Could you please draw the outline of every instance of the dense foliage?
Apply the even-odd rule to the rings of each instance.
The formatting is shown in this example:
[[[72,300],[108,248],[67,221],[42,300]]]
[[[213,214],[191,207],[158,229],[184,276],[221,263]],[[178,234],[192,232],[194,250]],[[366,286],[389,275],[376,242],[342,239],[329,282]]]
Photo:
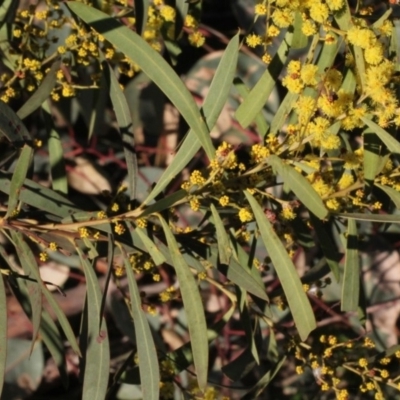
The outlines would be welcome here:
[[[5,0],[0,9],[1,60],[0,81],[0,264],[0,373],[7,398],[14,398],[13,389],[23,390],[21,376],[28,375],[32,392],[43,382],[44,361],[53,360],[66,393],[83,399],[124,398],[163,399],[180,398],[385,399],[400,396],[400,350],[396,335],[400,293],[397,250],[400,198],[400,144],[395,137],[400,126],[397,5],[385,2],[333,0],[270,0],[230,3],[228,11],[236,10],[242,28],[232,32],[222,17],[214,28],[203,24],[209,1],[124,0],[15,2]],[[30,342],[10,337],[10,301],[15,298],[31,321]],[[85,290],[76,323],[61,299],[83,286]],[[55,280],[61,265],[66,268],[66,280]],[[70,366],[72,354],[80,356],[73,373]],[[173,135],[176,144],[163,152]],[[197,62],[186,63],[194,53]],[[53,271],[44,278],[46,267]]]

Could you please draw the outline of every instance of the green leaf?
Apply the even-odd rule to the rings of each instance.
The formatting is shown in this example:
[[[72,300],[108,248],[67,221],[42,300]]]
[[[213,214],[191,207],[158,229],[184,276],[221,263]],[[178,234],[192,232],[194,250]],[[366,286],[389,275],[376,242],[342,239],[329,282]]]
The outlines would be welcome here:
[[[134,0],[134,5],[136,21],[135,23],[136,29],[137,32],[142,36],[145,30],[148,16],[149,0]]]
[[[131,310],[134,323],[135,334],[139,361],[140,379],[143,396],[143,400],[159,400],[159,388],[160,376],[157,353],[148,320],[142,308],[141,298],[140,294],[131,265],[125,253],[124,258],[125,268],[128,280]]]
[[[69,8],[85,22],[88,24],[125,55],[138,64],[143,71],[166,95],[176,107],[185,119],[188,124],[195,132],[208,157],[211,159],[214,157],[215,151],[206,125],[192,96],[180,78],[158,52],[151,48],[149,44],[137,34],[108,15],[82,3],[72,1],[68,3]]]
[[[82,250],[77,247],[77,251],[80,258],[83,271],[85,275],[87,288],[88,326],[87,350],[85,357],[85,365],[82,400],[103,400],[107,391],[110,365],[110,356],[109,341],[106,323],[103,317],[100,313],[102,296],[100,290],[98,281],[93,267]]]
[[[52,65],[50,69],[47,73],[41,84],[31,97],[27,100],[24,104],[17,112],[18,117],[22,120],[28,116],[37,109],[41,107],[44,102],[48,98],[56,83],[57,79],[56,74],[59,68],[61,63],[60,61],[55,61]]]
[[[111,279],[113,268],[114,256],[114,252],[115,242],[114,235],[111,233],[108,234],[107,247],[107,272],[105,280],[104,291],[102,295],[101,303],[100,308],[100,315],[104,315],[105,306],[108,293],[109,284]],[[101,329],[100,325],[98,329]]]
[[[331,68],[333,66],[339,47],[338,35],[332,32],[331,31],[332,36],[336,39],[336,42],[332,44],[333,43],[324,43],[324,44],[318,58],[318,73],[320,74],[324,74],[327,68]]]
[[[19,4],[19,3],[12,0],[5,0],[1,2],[0,9],[0,27],[1,27],[8,22],[10,23],[14,21],[15,13],[18,8]],[[1,391],[0,389],[0,393],[1,395]]]
[[[30,316],[33,328],[31,347],[30,352],[32,353],[35,343],[38,337],[41,322],[42,306],[42,293],[39,283],[28,281],[26,283],[27,286],[29,299],[31,307],[31,314]],[[15,231],[11,231],[11,236],[14,242],[20,262],[26,276],[35,275],[31,272],[34,270],[39,274],[35,258],[30,249],[24,241],[21,233]]]
[[[193,362],[193,354],[190,349],[191,342],[185,344],[176,350],[172,352],[168,353],[167,358],[168,359],[175,363],[177,368],[179,372],[183,370],[188,368]],[[206,336],[209,343],[216,339],[219,335],[223,328],[232,317],[235,311],[235,307],[231,307],[224,315],[221,319],[208,329]]]
[[[158,266],[166,262],[166,259],[162,253],[157,247],[154,242],[150,239],[146,233],[145,229],[140,228],[136,228],[136,232],[140,238],[148,252],[152,258],[156,266]]]
[[[274,366],[274,367],[269,370],[261,377],[250,391],[246,395],[241,398],[241,400],[251,400],[259,398],[262,392],[268,385],[279,371],[286,360],[286,356],[282,356]]]
[[[228,97],[234,74],[236,70],[239,45],[239,38],[237,34],[231,40],[225,50],[209,88],[209,90],[202,106],[202,113],[210,130],[213,128]],[[181,172],[197,152],[200,148],[200,142],[195,132],[191,129],[182,144],[170,165],[166,169],[154,188],[144,202],[144,204],[148,204],[152,200]]]
[[[61,217],[66,217],[71,215],[72,213],[82,211],[75,206],[72,202],[65,197],[57,193],[52,190],[30,180],[26,179],[19,193],[19,200],[29,205]],[[7,172],[0,171],[0,191],[7,194],[11,193],[11,180],[12,174]]]
[[[113,71],[108,64],[108,68],[110,79],[110,97],[119,127],[119,131],[121,135],[124,153],[128,172],[128,187],[130,200],[136,199],[136,190],[138,171],[136,152],[135,153],[134,144],[133,125],[129,107],[125,96]]]
[[[301,282],[294,265],[281,241],[274,231],[273,227],[264,213],[261,207],[250,193],[244,191],[246,197],[253,211],[264,245],[273,264],[285,294],[288,304],[301,339],[305,340],[312,330],[316,328],[316,323],[314,314],[306,294],[303,289]]]
[[[65,166],[64,157],[64,150],[58,132],[54,129],[54,125],[48,104],[44,102],[42,106],[43,110],[43,115],[45,122],[46,128],[49,136],[48,141],[49,158],[51,175],[51,182],[53,190],[59,191],[59,192],[64,194],[68,194],[68,183]]]
[[[15,145],[21,146],[24,142],[30,139],[30,134],[21,120],[13,110],[7,105],[4,102],[0,101],[0,137],[3,136],[7,138],[11,142]]]
[[[66,358],[64,348],[64,340],[60,333],[59,329],[46,310],[43,310],[42,315],[42,321],[40,331],[40,336],[51,355],[59,371],[60,375],[64,388],[68,388],[69,378],[66,366]]]
[[[303,19],[300,11],[295,11],[295,16],[293,38],[291,46],[292,49],[301,49],[307,46],[308,42],[308,37],[302,32]]]
[[[363,156],[364,176],[366,181],[373,182],[378,172],[380,162],[381,158],[382,146],[381,142],[375,133],[373,133],[371,129],[367,128],[363,134],[364,141],[363,139],[364,152]]]
[[[105,74],[108,68],[109,68],[108,63],[104,62],[102,64],[103,70],[98,87],[99,88],[86,90],[86,93],[90,91],[93,95],[93,102],[91,107],[86,107],[90,114],[88,121],[88,127],[87,140],[89,143],[94,133],[99,131],[103,129],[104,123],[104,117],[107,105],[108,99],[108,86]],[[81,107],[84,108],[85,101],[84,98],[81,101]],[[99,60],[103,59],[103,55],[100,53]]]
[[[361,117],[361,120],[379,137],[386,146],[388,150],[394,153],[400,153],[400,144],[394,137],[381,127],[370,119],[366,117]]]
[[[355,45],[351,47],[353,47],[355,63],[356,65],[357,75],[359,76],[360,80],[360,84],[362,91],[363,92],[364,92],[365,86],[365,72],[366,68],[365,67],[365,63],[363,51],[361,47]]]
[[[164,211],[165,210],[177,205],[177,204],[182,203],[182,200],[187,198],[187,192],[184,190],[178,190],[171,194],[168,195],[147,207],[144,211],[139,217],[144,217],[151,214]]]
[[[355,220],[351,219],[348,222],[347,240],[345,261],[341,299],[341,311],[345,312],[356,311],[359,303],[360,285],[360,268],[358,250],[357,228]]]
[[[22,265],[25,265],[30,272],[30,276],[37,281],[37,284],[40,288],[47,301],[53,310],[58,319],[61,326],[72,348],[76,354],[81,355],[76,339],[68,320],[57,302],[53,297],[42,280],[37,266],[35,258],[30,248],[26,243],[21,233],[13,231],[12,234],[18,253]]]
[[[400,223],[400,215],[394,214],[388,215],[390,214],[380,214],[348,213],[338,213],[333,215],[337,216],[335,217],[340,217],[348,219],[352,219],[356,220],[365,221],[385,223]]]
[[[229,265],[230,258],[232,254],[232,250],[230,246],[230,242],[223,223],[214,204],[211,203],[211,211],[213,216],[213,220],[216,229],[218,249],[219,253],[220,262],[223,264]]]
[[[287,60],[290,47],[292,42],[293,35],[294,34],[288,31],[285,36],[280,45],[277,52],[266,70],[257,82],[248,95],[243,101],[236,111],[235,116],[242,127],[246,128],[251,124],[261,110],[265,105]]]
[[[18,204],[21,189],[24,182],[33,158],[33,149],[30,145],[25,144],[22,150],[15,167],[11,180],[9,197],[7,211],[5,218],[9,218],[16,209]]]
[[[271,126],[270,130],[271,134],[276,135],[285,123],[286,119],[290,113],[299,95],[295,93],[288,92],[285,96],[271,122]]]
[[[322,219],[327,218],[328,212],[321,198],[313,188],[307,179],[293,168],[285,164],[278,156],[273,155],[268,157],[267,161],[273,168],[282,178],[284,182],[293,192],[303,204],[307,207],[309,211],[316,215],[318,218]]]
[[[227,269],[225,265],[218,265],[218,250],[217,246],[211,245],[210,248],[211,255],[207,260],[213,265],[217,265],[219,271],[235,284],[252,294],[264,300],[269,301],[265,288],[258,271],[245,265],[243,265],[234,258],[236,257],[231,257]],[[245,252],[240,246],[237,249],[240,258],[240,252]]]
[[[190,336],[195,368],[197,376],[197,381],[200,389],[204,390],[207,384],[208,362],[209,353],[208,352],[207,328],[202,301],[196,281],[188,265],[180,252],[174,236],[165,220],[161,217],[159,217],[164,231],[180,286],[180,289],[188,323],[188,327]]]
[[[390,187],[375,183],[375,186],[379,188],[387,194],[394,204],[397,209],[400,209],[400,193],[394,189]]]
[[[3,277],[1,273],[0,280],[0,397],[2,392],[4,382],[5,370],[6,366],[7,348],[7,316],[8,312],[6,299],[6,295]]]
[[[257,132],[260,137],[260,138],[264,138],[267,132],[268,132],[269,126],[267,120],[263,114],[261,110],[256,116],[255,119],[255,123],[257,128]],[[250,91],[240,77],[235,77],[234,81],[233,82],[236,89],[243,100],[244,101],[247,97],[250,92]]]

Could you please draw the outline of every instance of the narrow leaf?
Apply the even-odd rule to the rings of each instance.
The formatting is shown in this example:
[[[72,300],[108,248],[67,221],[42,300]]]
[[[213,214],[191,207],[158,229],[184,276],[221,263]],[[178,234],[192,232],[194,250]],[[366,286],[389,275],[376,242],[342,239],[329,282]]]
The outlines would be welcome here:
[[[274,367],[269,370],[259,379],[255,385],[246,395],[241,398],[241,400],[251,400],[261,398],[261,393],[268,385],[279,371],[286,360],[286,356],[282,356],[275,365]]]
[[[302,32],[303,20],[302,15],[300,11],[296,11],[295,14],[294,28],[293,37],[291,48],[294,49],[301,49],[307,46],[308,42],[308,37]]]
[[[253,211],[257,224],[259,228],[264,245],[273,264],[285,294],[288,304],[301,339],[305,340],[311,331],[316,328],[316,323],[314,314],[306,294],[303,289],[301,282],[294,265],[281,241],[274,231],[273,227],[264,213],[261,207],[250,193],[244,191],[245,195]]]
[[[51,318],[49,314],[46,310],[43,310],[42,315],[42,321],[40,331],[40,336],[51,355],[59,371],[60,375],[64,388],[68,387],[69,378],[66,365],[66,360],[64,348],[64,339],[61,335],[59,330],[55,322]]]
[[[103,36],[120,51],[133,61],[138,64],[143,71],[167,96],[180,112],[188,124],[195,132],[208,157],[211,159],[214,157],[215,151],[206,125],[192,96],[180,78],[173,70],[160,54],[156,51],[143,39],[137,34],[108,15],[85,4],[73,1],[68,3],[69,8],[96,31]]]
[[[49,96],[55,85],[57,79],[56,74],[59,68],[61,63],[60,61],[55,61],[52,65],[49,71],[47,72],[45,77],[42,82],[38,88],[34,93],[24,104],[17,112],[18,117],[22,119],[26,118],[28,116],[41,106],[43,103]]]
[[[51,179],[52,188],[57,191],[64,194],[68,194],[68,183],[64,159],[64,151],[60,137],[57,131],[55,130],[54,125],[48,104],[44,102],[42,106],[43,110],[43,115],[45,122],[46,128],[49,136],[48,141],[49,158],[51,175],[52,181]]]
[[[400,215],[392,214],[378,214],[358,213],[338,213],[334,216],[350,219],[364,221],[376,222],[385,223],[400,223]]]
[[[44,296],[56,315],[63,330],[73,350],[79,355],[81,355],[76,339],[68,320],[66,316],[42,280],[33,254],[29,247],[26,243],[21,233],[17,232],[13,232],[13,239],[16,245],[19,250],[18,255],[22,261],[23,259],[26,266],[30,271],[30,276],[37,281],[37,285],[39,285]]]
[[[318,218],[322,219],[327,218],[328,212],[321,198],[313,188],[307,179],[293,168],[286,164],[277,156],[273,155],[268,158],[268,162],[282,178],[284,182],[293,192],[303,204],[307,207],[309,211],[315,214]]]
[[[229,265],[229,261],[232,254],[232,250],[230,246],[230,242],[224,226],[222,221],[214,204],[211,204],[211,211],[213,216],[214,224],[216,229],[218,249],[219,251],[220,262],[223,264]]]
[[[373,182],[378,172],[380,161],[381,160],[382,144],[380,140],[376,134],[369,128],[364,131],[363,136],[364,140],[363,141],[364,152],[363,157],[364,177],[367,182]]]
[[[30,316],[33,328],[32,339],[30,353],[32,353],[35,343],[38,337],[41,322],[42,306],[42,295],[39,283],[29,281],[25,282],[27,286],[29,299],[31,307],[31,314]],[[25,274],[28,276],[32,274],[32,270],[36,270],[38,275],[39,273],[35,258],[30,249],[24,241],[21,233],[15,231],[11,231],[11,235],[17,250],[18,257]]]
[[[17,145],[21,146],[23,142],[30,139],[30,135],[26,128],[21,120],[13,110],[7,105],[4,102],[0,101],[0,137],[3,136],[7,138],[11,142]]]
[[[209,90],[202,106],[202,114],[206,120],[206,124],[210,130],[213,128],[227,99],[237,65],[239,42],[238,34],[231,39],[225,50],[209,88]],[[176,155],[171,163],[167,168],[143,204],[148,204],[152,200],[183,170],[200,148],[200,142],[195,132],[191,129]]]
[[[390,187],[379,184],[376,183],[375,186],[376,186],[386,193],[390,198],[394,204],[397,209],[400,209],[400,193],[394,189]]]
[[[269,126],[267,120],[263,114],[261,110],[256,116],[255,119],[255,123],[257,128],[257,132],[260,137],[260,138],[264,138],[269,128]],[[234,82],[233,82],[236,89],[243,100],[244,101],[250,92],[250,91],[244,83],[242,79],[238,77],[235,77]]]
[[[106,323],[103,317],[100,313],[101,305],[101,294],[98,281],[93,267],[88,260],[86,255],[77,246],[77,251],[81,260],[83,270],[85,275],[87,288],[88,326],[87,350],[86,352],[84,378],[82,400],[103,400],[107,391],[110,365],[110,356],[109,341]]]
[[[144,229],[140,228],[136,228],[136,232],[142,241],[148,252],[152,258],[156,266],[158,266],[162,264],[166,261],[166,259],[162,253],[157,247],[153,241],[152,241],[146,233]]]
[[[197,284],[193,275],[188,265],[180,252],[174,236],[165,220],[161,217],[159,217],[163,228],[176,272],[180,286],[183,303],[187,318],[195,369],[196,371],[198,384],[200,389],[204,390],[207,384],[208,360],[209,355],[208,350],[207,331],[207,327],[205,318],[203,305]]]
[[[358,245],[356,221],[351,218],[348,222],[346,253],[346,259],[344,269],[341,300],[341,311],[348,312],[357,310],[359,302],[360,286],[360,270],[358,250]]]
[[[291,44],[292,43],[293,33],[288,31],[285,37],[282,41],[276,54],[268,67],[251,91],[236,111],[235,116],[242,127],[248,127],[259,113],[266,103],[286,62]]]
[[[400,144],[394,137],[381,127],[370,119],[366,117],[361,117],[361,119],[382,141],[386,146],[388,150],[394,153],[400,153]]]
[[[299,95],[295,93],[288,92],[285,96],[271,122],[271,126],[270,130],[272,135],[273,133],[275,136],[284,124],[294,105]]]
[[[143,396],[143,400],[159,400],[159,389],[160,375],[157,354],[149,323],[143,310],[142,311],[141,297],[131,265],[125,253],[124,260],[125,268],[128,280],[131,310],[133,318],[138,353],[140,374],[140,379]]]
[[[119,129],[122,140],[123,147],[128,173],[128,187],[130,199],[132,200],[136,198],[136,189],[138,173],[137,159],[134,144],[133,125],[129,106],[113,70],[108,65],[108,69],[110,78],[110,96],[111,100],[118,124]]]
[[[33,155],[33,148],[26,143],[23,148],[16,164],[15,169],[13,173],[11,181],[7,212],[5,218],[9,218],[16,209],[19,199],[21,188],[26,178],[27,173],[32,161]]]
[[[259,274],[257,270],[251,269],[246,265],[242,265],[233,257],[230,258],[228,268],[224,265],[218,264],[218,247],[213,245],[210,248],[210,256],[207,260],[213,265],[216,265],[221,273],[227,277],[232,282],[241,287],[250,293],[264,300],[269,301],[268,296]],[[238,247],[238,251],[245,251],[240,247]]]
[[[28,179],[26,179],[19,193],[19,200],[29,205],[37,208],[41,210],[45,210],[50,213],[62,217],[66,217],[71,215],[72,213],[81,211],[72,202],[65,197],[57,193],[50,189]],[[7,172],[0,171],[0,191],[7,194],[12,193],[11,184],[12,174]]]

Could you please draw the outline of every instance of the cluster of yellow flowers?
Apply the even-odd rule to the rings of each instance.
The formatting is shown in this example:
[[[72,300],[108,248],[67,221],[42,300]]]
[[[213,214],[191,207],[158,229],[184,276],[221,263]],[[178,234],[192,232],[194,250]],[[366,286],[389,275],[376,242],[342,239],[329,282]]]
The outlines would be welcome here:
[[[300,374],[304,372],[305,367],[311,368],[316,379],[321,385],[321,390],[327,391],[332,389],[335,393],[337,399],[342,399],[347,400],[350,396],[347,390],[343,388],[341,379],[344,369],[358,375],[361,379],[360,390],[363,393],[370,391],[376,392],[374,398],[378,400],[383,399],[381,387],[384,383],[400,391],[400,384],[396,383],[390,379],[390,373],[386,367],[400,358],[400,350],[389,356],[378,357],[377,355],[370,357],[370,352],[375,348],[375,344],[371,338],[365,337],[361,340],[351,340],[340,342],[336,336],[332,335],[321,335],[319,341],[324,348],[320,356],[313,352],[310,346],[293,342],[291,348],[294,352],[297,363],[296,372]]]
[[[57,101],[64,97],[74,97],[78,89],[99,88],[100,75],[100,51],[104,54],[105,58],[117,66],[120,73],[132,77],[139,71],[139,67],[131,60],[120,53],[100,35],[77,22],[66,11],[66,7],[58,2],[49,0],[17,10],[14,22],[12,43],[14,48],[9,53],[8,64],[12,70],[0,76],[2,87],[0,94],[0,99],[7,103],[11,99],[19,96],[22,88],[30,93],[36,90],[49,70],[52,63],[58,59],[63,60],[60,69],[57,73],[57,84],[51,94],[52,100]],[[164,40],[175,40],[176,10],[162,0],[155,0],[149,5],[147,19],[142,36],[157,52],[162,50]],[[189,12],[186,16],[184,22],[184,31],[191,46],[200,47],[205,43],[205,38],[200,29],[197,15]],[[120,0],[102,2],[102,11],[112,15],[117,15],[122,6],[126,13],[126,1]],[[78,65],[91,66],[91,83],[82,84],[75,81],[78,74],[77,69]],[[136,30],[136,18],[130,16],[121,20],[131,29]]]

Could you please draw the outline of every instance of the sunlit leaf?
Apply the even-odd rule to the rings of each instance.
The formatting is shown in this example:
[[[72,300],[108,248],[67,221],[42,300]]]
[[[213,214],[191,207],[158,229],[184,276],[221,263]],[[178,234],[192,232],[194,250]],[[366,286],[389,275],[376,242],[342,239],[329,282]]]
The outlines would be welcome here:
[[[51,65],[50,70],[46,73],[45,77],[39,87],[35,91],[34,93],[24,104],[17,112],[18,118],[24,119],[40,107],[49,96],[55,85],[57,80],[56,75],[61,63],[60,61],[56,61]]]
[[[46,128],[49,136],[48,141],[49,158],[51,174],[51,180],[52,188],[57,191],[64,194],[68,194],[68,183],[65,166],[64,157],[64,151],[60,137],[54,126],[54,125],[48,104],[44,102],[42,106],[43,110],[43,115],[45,122]]]
[[[379,188],[387,194],[390,198],[394,204],[397,209],[400,209],[400,193],[394,189],[390,187],[375,183],[375,186]]]
[[[142,307],[141,297],[133,271],[127,255],[125,253],[124,262],[128,281],[130,297],[130,302],[134,325],[137,347],[139,362],[141,389],[143,393],[143,400],[159,400],[159,388],[160,376],[157,353],[149,324]]]
[[[146,233],[145,229],[140,228],[136,228],[136,232],[139,236],[151,257],[156,265],[158,266],[165,262],[166,258],[155,244],[149,237]]]
[[[400,143],[390,134],[369,118],[365,117],[361,117],[360,119],[377,135],[391,152],[396,153],[400,153]]]
[[[107,389],[110,365],[110,354],[108,333],[106,323],[104,317],[100,314],[101,306],[101,294],[97,277],[93,268],[86,255],[77,246],[77,251],[81,260],[82,269],[85,275],[87,288],[88,326],[88,330],[87,347],[85,357],[85,365],[82,400],[104,400]]]
[[[303,20],[302,15],[300,11],[296,11],[295,14],[295,18],[293,28],[294,28],[292,44],[291,45],[292,50],[293,49],[301,49],[307,46],[308,42],[308,37],[302,32]]]
[[[229,239],[222,221],[215,206],[211,202],[211,211],[212,213],[217,236],[217,243],[219,252],[220,262],[224,264],[228,265],[232,252],[230,245]]]
[[[0,137],[3,136],[16,145],[20,146],[26,141],[30,139],[30,135],[25,126],[21,120],[17,115],[8,105],[1,101],[0,102]]]
[[[192,96],[180,78],[173,70],[160,54],[156,51],[143,39],[137,34],[108,15],[83,3],[75,2],[68,2],[69,8],[96,31],[104,36],[115,48],[123,53],[137,64],[142,70],[166,95],[180,112],[187,122],[190,127],[194,130],[200,142],[209,158],[213,158],[215,151],[206,125]]]
[[[305,340],[313,329],[317,328],[314,314],[309,301],[303,289],[301,282],[294,265],[281,241],[275,232],[271,224],[260,206],[251,194],[245,191],[245,195],[253,211],[264,245],[266,249],[278,276],[287,300],[291,312],[301,339]]]
[[[273,155],[268,158],[268,162],[273,168],[282,178],[284,182],[294,193],[303,204],[307,207],[309,211],[315,214],[318,218],[322,219],[327,218],[328,212],[321,198],[313,188],[307,179],[293,168],[290,166],[285,164],[279,157]]]
[[[379,214],[359,213],[336,213],[335,216],[340,217],[347,219],[351,219],[355,220],[375,222],[386,223],[400,223],[400,215],[394,214]]]
[[[48,212],[57,216],[64,217],[71,215],[72,213],[81,211],[72,202],[65,197],[57,193],[50,189],[28,179],[26,179],[19,193],[19,200],[29,205]],[[7,172],[0,171],[0,191],[9,195],[12,192],[11,185],[12,174]]]
[[[44,310],[42,313],[42,321],[40,329],[40,336],[51,355],[59,371],[60,375],[64,388],[68,388],[69,378],[66,365],[66,357],[64,347],[64,339],[61,334],[55,322],[51,318],[48,312]]]
[[[218,265],[218,250],[217,246],[211,245],[210,248],[210,256],[207,260],[213,265],[217,265],[220,272],[226,276],[231,281],[240,287],[260,298],[267,301],[269,300],[263,283],[260,276],[259,272],[252,268],[250,268],[246,265],[242,265],[233,257],[231,257],[228,266],[222,265]],[[237,251],[245,251],[240,247],[238,247]]]
[[[252,123],[257,115],[265,105],[274,87],[283,67],[286,63],[293,36],[293,32],[287,31],[285,37],[282,41],[277,52],[266,70],[236,111],[235,116],[242,127],[247,127]]]
[[[31,348],[31,353],[38,336],[41,322],[42,306],[42,294],[40,285],[36,282],[26,281],[29,299],[31,307],[31,315],[30,315],[33,328]],[[18,251],[18,256],[25,275],[30,276],[35,269],[39,275],[38,268],[34,255],[25,242],[20,232],[11,231],[11,236]]]
[[[10,190],[6,218],[10,217],[16,209],[19,199],[20,192],[23,184],[26,178],[27,173],[32,161],[33,155],[33,149],[30,145],[25,144],[21,152],[14,170],[11,181],[10,186]]]
[[[134,147],[133,124],[128,103],[116,77],[114,72],[110,66],[108,66],[110,81],[110,96],[113,106],[122,140],[123,147],[128,173],[128,187],[130,199],[132,200],[136,198],[136,190],[138,170],[136,153]]]
[[[265,138],[264,137],[268,131],[269,127],[268,123],[265,117],[262,112],[261,110],[256,116],[254,121],[256,125],[258,134],[261,138]],[[250,91],[240,77],[235,77],[234,82],[233,82],[236,89],[243,100],[245,100],[250,92]]]
[[[208,364],[208,352],[207,329],[203,306],[198,286],[192,273],[188,265],[179,250],[177,242],[168,225],[163,218],[159,217],[161,222],[171,255],[180,286],[183,303],[187,318],[195,369],[197,376],[197,381],[200,389],[202,390],[207,386]]]
[[[69,322],[66,316],[55,299],[41,279],[39,271],[33,254],[29,247],[26,243],[21,233],[17,232],[13,232],[13,239],[16,245],[20,259],[24,261],[25,266],[29,269],[31,278],[35,279],[43,294],[56,315],[61,326],[73,350],[79,355],[81,355],[79,347]]]
[[[207,127],[211,130],[214,126],[228,97],[234,74],[236,69],[239,46],[239,37],[237,35],[232,38],[224,52],[211,83],[206,97],[202,106],[202,114],[206,120]],[[195,132],[191,129],[183,142],[174,158],[161,177],[147,198],[144,203],[147,204],[157,196],[186,166],[200,148],[200,142]]]

